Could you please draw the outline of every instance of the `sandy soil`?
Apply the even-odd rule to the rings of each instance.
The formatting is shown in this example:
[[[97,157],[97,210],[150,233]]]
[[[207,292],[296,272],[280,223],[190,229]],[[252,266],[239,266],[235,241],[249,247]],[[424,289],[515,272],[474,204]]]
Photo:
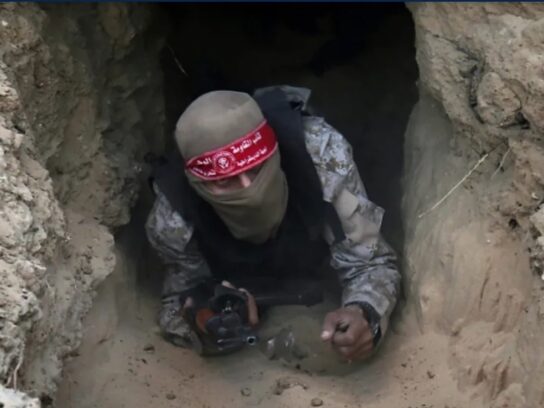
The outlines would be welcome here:
[[[459,392],[448,367],[447,337],[433,333],[421,334],[419,327],[409,310],[395,317],[378,353],[369,362],[348,364],[342,361],[318,339],[323,315],[337,304],[330,300],[313,307],[279,307],[269,311],[260,330],[262,338],[275,334],[283,327],[291,327],[299,345],[309,351],[309,357],[298,362],[269,361],[262,352],[259,345],[228,356],[212,358],[202,358],[191,351],[171,345],[160,336],[156,320],[159,301],[157,276],[150,272],[155,261],[145,250],[146,244],[142,230],[143,206],[137,206],[132,222],[117,235],[116,269],[101,287],[92,309],[84,322],[83,344],[66,364],[63,377],[55,402],[57,408],[185,407],[190,408],[263,407],[309,407],[314,398],[320,399],[325,407],[406,408],[455,408],[480,407]],[[292,384],[279,393],[278,384]]]
[[[156,301],[146,296],[131,299],[124,305],[113,302],[115,289],[123,283],[119,281],[114,285],[105,285],[91,313],[86,319],[84,341],[76,356],[66,366],[64,378],[56,400],[58,408],[169,407],[308,407],[316,397],[327,407],[350,407],[457,408],[474,406],[458,391],[447,366],[446,338],[434,333],[419,334],[416,326],[403,319],[404,323],[393,328],[377,355],[366,363],[345,364],[339,361],[333,353],[321,344],[318,335],[322,314],[333,305],[328,303],[311,308],[285,307],[272,311],[263,328],[265,332],[273,332],[281,327],[292,326],[300,343],[312,351],[311,356],[297,364],[267,360],[258,347],[244,350],[236,354],[218,358],[202,358],[191,351],[176,347],[163,340],[157,333],[155,322]],[[282,392],[278,391],[278,382],[292,385]]]

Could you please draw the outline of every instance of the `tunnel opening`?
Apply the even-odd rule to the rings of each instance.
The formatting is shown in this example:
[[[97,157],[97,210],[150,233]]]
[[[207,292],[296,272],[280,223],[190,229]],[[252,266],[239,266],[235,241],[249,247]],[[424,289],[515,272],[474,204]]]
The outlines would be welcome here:
[[[166,25],[164,44],[160,57],[163,79],[165,119],[165,138],[163,150],[152,156],[156,160],[176,148],[173,136],[176,121],[192,100],[206,92],[219,89],[237,90],[252,94],[258,88],[277,85],[288,85],[311,90],[310,109],[313,115],[320,116],[342,133],[352,146],[355,161],[370,199],[387,211],[382,226],[382,233],[402,258],[404,236],[401,210],[404,134],[411,110],[417,100],[417,65],[415,60],[414,29],[410,13],[402,3],[385,5],[375,4],[353,5],[348,8],[322,5],[313,8],[291,5],[284,9],[266,5],[192,6],[166,5],[160,9]],[[159,297],[161,280],[157,266],[161,263],[145,239],[134,247],[134,235],[144,236],[143,224],[155,198],[144,180],[142,191],[128,228],[138,232],[130,233],[130,254],[144,254],[135,273],[138,287]],[[117,243],[123,242],[121,230]]]
[[[403,161],[403,137],[410,111],[417,99],[417,65],[415,59],[415,33],[410,13],[403,4],[365,4],[346,7],[330,5],[303,6],[291,5],[281,8],[263,5],[243,5],[203,7],[167,7],[163,10],[170,16],[171,26],[161,60],[164,74],[166,122],[166,134],[171,135],[178,117],[190,101],[204,92],[216,89],[232,89],[251,93],[259,87],[284,84],[308,88],[312,91],[310,105],[316,115],[323,117],[343,134],[353,146],[355,158],[370,197],[387,210],[384,231],[400,251],[402,247],[402,224],[400,218],[400,183]],[[174,148],[171,136],[167,149]]]
[[[218,89],[229,89],[251,93],[257,88],[275,85],[289,85],[311,89],[310,108],[344,135],[353,147],[354,157],[370,199],[387,211],[381,231],[400,254],[403,246],[403,230],[400,207],[404,133],[410,112],[417,99],[414,29],[410,14],[403,4],[341,6],[329,5],[301,6],[243,5],[215,6],[163,5],[159,11],[165,24],[164,45],[160,56],[163,78],[165,117],[165,135],[164,150],[155,151],[155,158],[176,148],[172,135],[178,117],[193,99],[205,92]],[[59,407],[100,405],[109,406],[146,397],[150,405],[162,397],[156,387],[177,388],[172,382],[172,366],[162,371],[140,369],[154,358],[159,366],[166,364],[163,353],[176,353],[200,370],[219,369],[215,362],[195,362],[186,350],[169,350],[170,345],[156,337],[156,316],[159,305],[162,274],[159,260],[145,239],[144,224],[154,198],[143,174],[139,199],[132,211],[131,222],[116,233],[117,270],[104,282],[87,320],[83,343],[76,358],[69,363],[56,400]],[[146,388],[124,398],[116,390],[128,379],[127,374],[143,382]],[[308,367],[295,367],[299,373],[327,373],[326,363],[310,363]],[[312,311],[313,332],[329,304]],[[194,394],[183,396],[173,393],[188,406],[199,400]],[[110,356],[108,364],[96,355],[105,343]],[[233,358],[225,365],[233,370],[230,381],[242,378],[240,370],[232,366]],[[302,309],[296,307],[280,313],[287,313],[289,325]],[[107,375],[97,382],[94,371],[105,369]],[[269,326],[286,324],[271,314]],[[94,388],[100,383],[108,390],[98,394]],[[105,316],[110,309],[116,309],[115,318]],[[128,348],[141,348],[137,358]],[[350,371],[343,367],[336,372],[343,375]],[[87,366],[87,373],[81,378],[82,366]],[[251,357],[247,364],[257,364]],[[216,399],[210,406],[219,406]],[[239,401],[229,406],[239,406]]]
[[[535,80],[541,70],[543,9],[537,5],[412,3],[404,5],[160,5],[109,3],[71,5],[7,3],[0,6],[0,281],[0,406],[108,406],[348,406],[462,406],[521,407],[542,405],[542,324],[542,269],[544,224],[542,158],[542,84]],[[210,89],[223,88],[252,92],[257,87],[284,84],[312,89],[311,108],[349,139],[370,199],[387,210],[381,230],[400,255],[405,302],[401,302],[375,357],[362,364],[343,364],[318,340],[323,316],[339,304],[329,299],[314,308],[273,307],[259,330],[288,327],[313,354],[300,363],[267,360],[256,346],[224,358],[204,359],[164,340],[157,326],[163,267],[146,240],[144,225],[154,198],[148,183],[152,160],[175,150],[172,135],[174,123],[191,100]]]

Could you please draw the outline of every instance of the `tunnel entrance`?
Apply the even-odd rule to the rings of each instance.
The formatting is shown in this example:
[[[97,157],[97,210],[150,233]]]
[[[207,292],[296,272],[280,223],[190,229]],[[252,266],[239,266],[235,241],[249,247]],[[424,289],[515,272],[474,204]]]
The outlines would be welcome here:
[[[416,81],[418,76],[414,44],[414,28],[410,13],[403,4],[363,4],[346,6],[324,5],[286,5],[282,7],[255,4],[251,5],[207,6],[193,7],[165,6],[164,11],[170,18],[170,30],[162,56],[164,74],[167,134],[172,134],[177,119],[189,102],[202,93],[216,89],[231,89],[251,93],[258,87],[285,84],[309,88],[312,92],[310,104],[317,115],[322,116],[348,139],[353,147],[356,161],[371,199],[386,209],[385,233],[399,251],[402,247],[402,228],[400,220],[400,181],[403,159],[403,135],[410,111],[417,99]],[[171,136],[167,149],[174,148]]]
[[[165,44],[161,57],[164,79],[164,97],[166,112],[166,152],[175,148],[172,135],[176,120],[190,102],[202,93],[216,89],[228,89],[250,92],[259,87],[281,84],[310,88],[313,93],[309,103],[316,114],[323,117],[346,137],[353,146],[355,159],[371,200],[386,209],[383,231],[388,241],[401,253],[403,237],[400,209],[404,132],[409,114],[417,98],[414,29],[410,14],[402,4],[365,5],[325,5],[297,6],[246,5],[210,6],[163,5],[159,10],[165,21]],[[160,292],[160,263],[146,241],[143,226],[153,200],[153,195],[143,179],[140,197],[132,213],[131,222],[117,232],[117,269],[102,286],[92,310],[86,319],[83,343],[76,355],[67,365],[63,382],[55,400],[58,407],[181,406],[187,407],[282,406],[308,406],[308,389],[313,389],[316,398],[327,400],[327,406],[340,407],[357,403],[363,397],[371,407],[399,406],[403,391],[397,386],[393,392],[398,394],[382,401],[383,383],[393,364],[404,364],[400,353],[380,362],[379,358],[361,370],[329,361],[312,361],[304,366],[265,361],[257,350],[214,360],[204,360],[190,352],[168,344],[157,334],[156,321]],[[290,325],[312,337],[307,341],[319,350],[318,331],[322,317],[333,305],[325,304],[311,309],[281,308],[269,317],[269,325]],[[291,390],[282,396],[284,389],[270,391],[270,384],[287,383]],[[395,339],[388,348],[396,348],[402,341]],[[350,391],[356,384],[365,384],[354,392]]]
[[[134,406],[241,407],[391,407],[542,406],[543,349],[540,340],[544,335],[542,291],[544,209],[542,84],[535,80],[541,71],[543,7],[513,3],[496,5],[420,3],[401,5],[180,5],[99,2],[86,4],[4,3],[0,9],[0,282],[0,406],[107,407]],[[258,332],[287,327],[311,353],[300,363],[267,360],[257,346],[223,358],[205,359],[165,341],[157,327],[163,267],[148,243],[143,227],[154,199],[148,184],[149,160],[175,150],[171,132],[177,117],[195,97],[211,89],[224,88],[252,92],[255,88],[279,84],[310,88],[312,110],[338,129],[353,144],[356,161],[371,200],[386,209],[382,232],[401,255],[405,301],[400,304],[375,357],[362,364],[342,364],[318,338],[324,314],[338,306],[331,298],[313,308],[273,307]]]

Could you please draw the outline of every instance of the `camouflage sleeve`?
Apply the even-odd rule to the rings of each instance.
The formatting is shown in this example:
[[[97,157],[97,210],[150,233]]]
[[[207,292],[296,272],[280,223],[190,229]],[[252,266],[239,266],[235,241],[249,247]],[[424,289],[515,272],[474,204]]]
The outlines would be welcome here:
[[[162,293],[162,305],[159,315],[159,325],[164,334],[169,340],[178,345],[189,346],[189,330],[181,314],[184,300],[180,298],[180,294],[189,289],[202,278],[209,276],[208,266],[192,240],[193,230],[192,226],[183,219],[170,205],[167,199],[161,192],[157,190],[157,197],[146,222],[146,230],[149,242],[154,247],[165,266],[165,275]]]
[[[325,237],[331,244],[331,265],[337,272],[343,288],[343,305],[353,302],[365,302],[371,305],[381,317],[381,330],[385,333],[390,315],[396,303],[400,288],[400,278],[394,252],[381,236],[380,229],[384,211],[368,199],[357,168],[354,162],[351,147],[344,137],[321,118],[311,117],[305,119],[306,139],[307,148],[313,158],[323,186],[324,199],[333,204],[340,218],[346,237],[343,241],[335,243],[329,230],[325,231]]]

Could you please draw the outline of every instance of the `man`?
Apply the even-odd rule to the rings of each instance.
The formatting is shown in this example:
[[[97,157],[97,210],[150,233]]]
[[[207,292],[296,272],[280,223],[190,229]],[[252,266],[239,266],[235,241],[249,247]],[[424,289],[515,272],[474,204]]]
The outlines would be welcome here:
[[[159,324],[167,337],[177,345],[190,346],[190,329],[182,317],[187,291],[201,279],[211,275],[227,279],[258,274],[278,276],[313,276],[327,247],[330,253],[330,264],[338,274],[343,291],[341,306],[325,316],[321,337],[348,360],[368,357],[376,347],[385,331],[399,292],[400,279],[394,253],[380,236],[380,226],[384,211],[368,200],[348,143],[341,135],[321,118],[307,114],[308,90],[284,86],[259,89],[253,98],[248,94],[229,91],[214,91],[197,98],[180,117],[176,127],[175,138],[184,163],[177,163],[156,176],[154,186],[157,197],[146,225],[149,240],[167,266]]]

